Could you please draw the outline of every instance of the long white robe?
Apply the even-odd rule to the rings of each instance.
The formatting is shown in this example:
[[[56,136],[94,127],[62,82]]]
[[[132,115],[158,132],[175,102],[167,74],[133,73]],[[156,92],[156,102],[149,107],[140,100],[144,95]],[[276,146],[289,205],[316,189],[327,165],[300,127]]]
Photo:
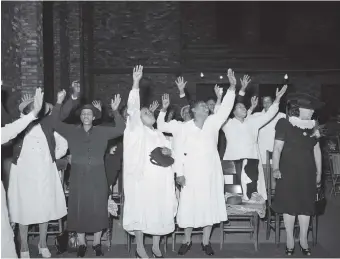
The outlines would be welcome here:
[[[124,165],[123,169],[124,185],[124,193],[125,201],[124,205],[123,224],[124,229],[132,234],[132,231],[140,230],[144,233],[154,235],[165,235],[174,231],[174,220],[177,210],[177,202],[175,192],[174,174],[171,167],[166,168],[157,166],[150,162],[150,153],[157,147],[170,147],[170,143],[159,130],[151,129],[143,125],[140,118],[140,101],[139,90],[133,89],[130,93],[128,101],[128,118],[124,135]]]
[[[215,114],[209,116],[201,129],[196,126],[193,120],[184,123],[173,120],[168,123],[164,123],[165,112],[159,114],[160,119],[157,127],[163,132],[172,133],[177,142],[181,142],[181,148],[176,146],[177,152],[176,158],[177,162],[176,172],[178,176],[185,175],[186,183],[181,191],[178,211],[177,216],[177,222],[180,228],[192,227],[197,228],[215,224],[227,220],[227,213],[224,195],[224,179],[220,159],[217,148],[218,136],[218,132],[222,125],[227,119],[233,107],[235,98],[235,92],[228,90],[222,102],[221,106]]]
[[[56,165],[52,160],[45,135],[39,123],[28,132],[24,139],[21,152],[16,165],[12,164],[11,168],[8,192],[8,202],[11,222],[19,223],[23,225],[37,224],[59,219],[66,215],[67,211],[64,193],[57,169]],[[56,141],[56,149],[58,158],[66,153],[67,147],[61,147],[61,145],[65,145],[65,141],[60,141],[60,137],[57,134]]]

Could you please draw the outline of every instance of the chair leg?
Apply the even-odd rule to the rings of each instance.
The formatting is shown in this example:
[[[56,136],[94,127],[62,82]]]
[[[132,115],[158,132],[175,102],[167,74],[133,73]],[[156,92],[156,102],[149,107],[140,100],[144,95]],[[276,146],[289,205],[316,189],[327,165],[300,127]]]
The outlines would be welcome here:
[[[224,242],[224,222],[221,222],[220,225],[220,250],[222,250]]]
[[[255,249],[256,253],[258,250],[258,235],[259,221],[259,217],[257,213],[254,213],[254,217],[253,215],[254,221],[254,235],[255,235],[254,239]]]
[[[270,236],[271,228],[270,223],[271,225],[271,217],[272,217],[271,213],[271,209],[272,208],[268,207],[267,214],[266,232],[266,240],[269,240]]]
[[[175,252],[175,248],[176,236],[175,231],[172,235],[172,251]],[[176,229],[175,230],[176,232]]]
[[[127,234],[127,244],[128,252],[132,251],[131,250],[131,237],[129,233],[125,233]]]
[[[280,216],[277,212],[275,215],[275,243],[278,247],[279,246],[280,238]]]

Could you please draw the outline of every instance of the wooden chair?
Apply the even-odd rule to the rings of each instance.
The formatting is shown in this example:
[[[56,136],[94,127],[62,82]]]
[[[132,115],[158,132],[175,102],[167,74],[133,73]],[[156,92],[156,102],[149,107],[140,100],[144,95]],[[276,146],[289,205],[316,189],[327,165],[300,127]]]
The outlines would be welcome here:
[[[275,186],[273,187],[274,182],[272,175],[272,162],[271,164],[272,156],[272,152],[268,151],[267,152],[265,169],[268,171],[266,172],[267,200],[268,204],[267,209],[267,220],[266,237],[267,241],[269,239],[271,230],[273,230],[275,234],[275,243],[278,247],[280,243],[280,231],[285,229],[283,219],[283,215],[275,212],[272,208],[272,204],[275,194]],[[314,247],[317,243],[317,238],[318,220],[317,216],[312,216],[310,222],[309,231],[313,232],[312,233],[312,243]],[[296,237],[298,233],[299,225],[295,223],[294,229],[295,235]]]
[[[258,251],[258,233],[259,217],[257,212],[249,212],[251,213],[239,214],[235,214],[229,215],[228,213],[228,218],[229,224],[226,222],[220,222],[220,249],[222,250],[224,242],[224,238],[226,233],[249,233],[254,242],[255,251]],[[225,180],[224,190],[225,194],[226,192],[234,194],[242,194],[242,188],[240,183],[236,176],[236,170],[233,162],[228,161],[224,161],[223,164]],[[249,225],[237,226],[231,224],[232,223],[238,221],[244,221],[249,223]]]
[[[331,176],[332,186],[330,194],[331,196],[334,192],[334,196],[336,196],[338,194],[340,194],[340,153],[330,153],[329,156],[330,164],[330,168]]]

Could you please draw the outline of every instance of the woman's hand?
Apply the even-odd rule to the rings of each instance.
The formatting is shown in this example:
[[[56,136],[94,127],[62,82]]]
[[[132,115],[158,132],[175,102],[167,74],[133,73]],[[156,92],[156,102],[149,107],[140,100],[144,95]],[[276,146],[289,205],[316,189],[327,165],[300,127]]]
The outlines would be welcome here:
[[[273,177],[276,179],[281,179],[281,173],[279,169],[275,169],[274,171],[273,169]]]
[[[162,154],[164,155],[171,156],[172,152],[171,149],[164,147],[162,149]]]
[[[164,94],[162,97],[162,111],[165,112],[166,112],[170,104],[170,99],[169,94]]]
[[[320,187],[321,185],[321,173],[317,173],[316,181],[317,187]]]
[[[280,103],[280,101],[284,94],[285,94],[288,87],[288,85],[284,85],[281,89],[282,90],[278,90],[278,87],[276,90],[276,98],[274,102],[276,103]]]

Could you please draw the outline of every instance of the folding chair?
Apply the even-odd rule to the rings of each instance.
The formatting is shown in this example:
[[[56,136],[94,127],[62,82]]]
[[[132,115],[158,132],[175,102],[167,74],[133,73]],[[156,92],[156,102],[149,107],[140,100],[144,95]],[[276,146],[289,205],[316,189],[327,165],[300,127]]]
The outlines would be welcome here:
[[[340,194],[340,154],[338,153],[331,153],[330,155],[329,153],[330,166],[331,164],[330,168],[331,176],[332,186],[330,194],[331,196],[334,192],[334,196],[337,196],[335,195]]]
[[[283,214],[277,213],[272,209],[272,204],[275,194],[275,186],[271,186],[275,181],[272,176],[272,165],[271,161],[272,157],[272,152],[268,151],[267,152],[266,165],[265,167],[267,171],[266,175],[267,175],[267,199],[268,203],[267,210],[267,220],[266,237],[267,241],[269,239],[271,230],[273,229],[275,236],[275,243],[278,247],[280,243],[280,231],[285,229],[283,219]],[[318,220],[317,216],[312,216],[310,222],[309,229],[312,233],[312,243],[314,247],[317,243],[317,238]],[[299,225],[295,224],[294,228],[295,236],[297,235],[299,229]]]

